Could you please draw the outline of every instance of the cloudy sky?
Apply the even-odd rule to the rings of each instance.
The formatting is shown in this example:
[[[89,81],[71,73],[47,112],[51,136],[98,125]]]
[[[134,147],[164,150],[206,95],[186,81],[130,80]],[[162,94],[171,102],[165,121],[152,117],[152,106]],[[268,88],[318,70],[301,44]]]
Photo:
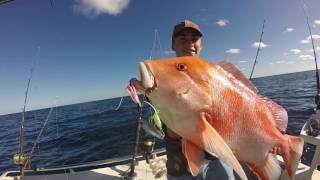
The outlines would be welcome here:
[[[318,54],[320,50],[320,0],[270,0],[248,1],[225,0],[221,1],[203,0],[199,1],[189,0],[163,0],[159,1],[141,0],[137,1],[125,0],[31,0],[26,1],[18,0],[0,5],[0,100],[0,114],[4,114],[21,111],[24,99],[24,94],[31,69],[35,68],[31,82],[27,110],[49,107],[56,101],[60,105],[76,103],[122,96],[127,95],[125,87],[131,77],[138,77],[138,63],[150,57],[157,58],[171,57],[175,55],[171,49],[171,35],[174,24],[185,19],[190,19],[198,23],[204,33],[202,58],[216,63],[224,59],[228,59],[235,64],[248,76],[251,70],[259,42],[263,21],[266,20],[261,49],[254,75],[256,77],[310,70],[314,68],[314,64],[311,40],[303,11],[304,6],[308,15],[315,44]],[[155,33],[158,40],[153,48]]]

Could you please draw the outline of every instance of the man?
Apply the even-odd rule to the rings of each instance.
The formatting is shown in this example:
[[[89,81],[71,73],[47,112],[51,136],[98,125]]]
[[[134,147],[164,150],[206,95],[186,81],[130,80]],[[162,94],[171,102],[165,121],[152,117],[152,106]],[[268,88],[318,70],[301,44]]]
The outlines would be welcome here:
[[[208,156],[207,155],[208,163],[202,166],[200,172],[197,177],[193,177],[188,170],[188,166],[187,161],[182,152],[181,143],[181,137],[168,128],[165,128],[165,141],[167,153],[167,161],[166,165],[168,174],[167,176],[168,180],[191,180],[195,179],[200,180],[208,180],[206,179],[214,180],[235,179],[233,173],[233,169],[218,159]],[[177,57],[188,56],[199,56],[202,48],[202,33],[198,25],[188,19],[175,25],[173,32],[172,39],[172,48],[175,52]]]

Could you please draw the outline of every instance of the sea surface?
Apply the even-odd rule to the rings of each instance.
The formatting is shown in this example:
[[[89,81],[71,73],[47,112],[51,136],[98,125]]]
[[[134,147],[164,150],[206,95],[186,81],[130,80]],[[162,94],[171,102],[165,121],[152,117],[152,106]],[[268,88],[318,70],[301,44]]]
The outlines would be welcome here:
[[[129,97],[124,97],[120,108],[116,110],[121,98],[117,98],[58,107],[54,108],[42,135],[41,139],[33,153],[32,166],[43,167],[48,167],[75,164],[123,156],[132,154],[134,145],[137,120],[137,109]],[[316,92],[315,71],[308,71],[296,73],[257,78],[253,80],[262,95],[269,97],[284,107],[288,112],[289,118],[289,122],[287,130],[287,134],[298,135],[303,125],[309,117],[314,111],[315,106],[314,99]],[[19,152],[19,130],[22,113],[5,115],[0,116],[0,173],[9,170],[14,170],[20,168],[13,164],[12,158],[14,154]],[[25,152],[30,153],[33,144],[41,129],[50,109],[41,109],[43,110],[30,111],[26,113],[25,124]],[[307,164],[310,164],[314,151],[314,146],[305,146],[302,161]],[[148,108],[144,108],[143,118],[150,116],[151,110]],[[157,140],[156,147],[159,148],[164,146],[162,141]],[[141,138],[145,139],[151,137],[142,132]],[[31,98],[28,103],[33,103]],[[6,105],[1,101],[1,106]]]

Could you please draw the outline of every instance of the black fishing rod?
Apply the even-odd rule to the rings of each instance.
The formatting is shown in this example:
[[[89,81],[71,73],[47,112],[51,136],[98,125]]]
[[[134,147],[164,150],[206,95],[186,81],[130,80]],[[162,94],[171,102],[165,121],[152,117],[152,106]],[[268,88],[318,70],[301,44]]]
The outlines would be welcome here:
[[[25,113],[26,107],[28,95],[30,84],[32,77],[34,69],[34,67],[32,67],[30,75],[28,80],[27,87],[25,94],[24,104],[22,114],[22,116],[20,128],[19,144],[20,148],[19,155],[20,173],[20,179],[23,180],[24,178],[24,174],[25,164],[27,160],[27,158],[24,153],[24,131]]]
[[[262,39],[263,33],[264,35],[264,31],[265,19],[263,22],[262,31],[260,37],[259,45],[257,50],[253,66],[249,79],[250,81],[252,78],[252,77],[254,70],[256,63],[257,65],[257,60],[261,47]]]
[[[138,111],[137,120],[136,132],[135,143],[134,150],[132,158],[131,166],[130,167],[130,171],[128,175],[127,174],[128,178],[132,178],[136,176],[135,169],[136,162],[136,158],[138,154],[140,139],[140,135],[142,120],[142,104],[141,107],[138,103],[137,107]]]
[[[320,135],[320,112],[319,114],[320,108],[320,88],[319,75],[317,61],[317,52],[316,54],[314,43],[310,26],[309,21],[309,17],[306,11],[306,5],[301,1],[303,7],[303,11],[306,18],[307,25],[311,41],[314,55],[316,76],[317,89],[317,93],[315,96],[316,112],[313,114],[312,114],[303,128],[305,129],[307,134],[315,137]]]
[[[15,0],[0,0],[0,5],[3,4],[8,3],[13,1]],[[50,0],[50,4],[53,9],[54,6],[54,0]]]
[[[12,0],[0,0],[0,4],[8,3],[9,2],[14,1]]]
[[[315,65],[316,77],[317,89],[317,93],[315,97],[316,109],[319,110],[320,108],[320,89],[319,74],[317,62],[317,55],[315,50],[314,41],[313,39],[311,30],[309,22],[309,17],[306,12],[305,8],[302,9],[305,11],[303,11],[306,18],[307,24],[308,29],[312,45],[314,55]]]
[[[19,153],[14,155],[13,158],[14,163],[20,166],[20,179],[22,180],[24,179],[24,175],[25,165],[27,162],[29,158],[24,152],[24,130],[25,118],[26,108],[28,96],[30,85],[33,75],[34,70],[36,65],[36,60],[38,59],[35,59],[34,63],[31,68],[29,78],[28,76],[27,86],[26,88],[24,102],[22,110],[22,116],[20,124],[19,137]],[[40,47],[39,45],[38,50],[37,57],[39,57],[40,53]]]

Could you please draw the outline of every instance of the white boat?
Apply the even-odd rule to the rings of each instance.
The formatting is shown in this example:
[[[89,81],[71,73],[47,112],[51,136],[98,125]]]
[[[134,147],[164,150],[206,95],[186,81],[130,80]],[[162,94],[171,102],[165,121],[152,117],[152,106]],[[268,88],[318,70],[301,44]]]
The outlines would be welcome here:
[[[117,158],[98,161],[79,165],[50,168],[39,168],[32,170],[26,170],[24,180],[64,180],[62,179],[70,180],[115,180],[119,179],[160,180],[166,180],[166,169],[165,164],[166,160],[165,149],[161,149],[153,152],[153,158],[150,159],[148,164],[143,156],[136,157],[135,174],[134,178],[130,177],[132,157],[128,156]],[[320,134],[316,137],[308,136],[303,129],[299,135],[305,139],[305,143],[316,145],[316,150],[310,167],[300,162],[296,166],[297,168],[295,178],[297,180],[320,180],[320,171],[316,169],[320,162]],[[20,171],[7,171],[0,176],[0,180],[16,180],[20,179]],[[290,179],[284,170],[279,180],[285,180]],[[279,161],[283,164],[281,157],[278,157]]]

